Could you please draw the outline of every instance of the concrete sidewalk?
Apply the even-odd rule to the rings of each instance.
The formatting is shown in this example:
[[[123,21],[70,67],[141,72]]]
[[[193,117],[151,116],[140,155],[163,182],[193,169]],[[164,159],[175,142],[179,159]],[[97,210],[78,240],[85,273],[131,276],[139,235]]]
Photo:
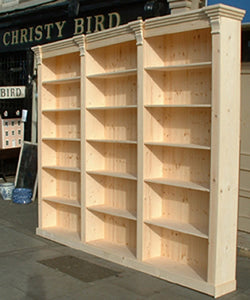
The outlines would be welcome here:
[[[5,201],[0,198],[0,300],[29,300],[33,299],[46,300],[79,300],[83,299],[98,300],[125,300],[156,299],[185,300],[191,299],[204,300],[213,298],[206,295],[188,289],[121,266],[82,252],[58,244],[35,235],[35,229],[37,225],[37,202],[27,205],[14,204],[10,201]],[[250,299],[250,258],[238,256],[237,272],[238,290],[219,299],[225,300],[239,300]]]

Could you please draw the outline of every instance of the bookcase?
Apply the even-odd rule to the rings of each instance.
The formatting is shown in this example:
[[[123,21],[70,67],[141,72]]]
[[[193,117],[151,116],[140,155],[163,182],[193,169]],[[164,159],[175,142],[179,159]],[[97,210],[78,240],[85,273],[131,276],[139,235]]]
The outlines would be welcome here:
[[[37,58],[39,106],[39,223],[36,234],[124,265],[205,293],[217,297],[235,290],[236,244],[239,153],[240,87],[240,22],[244,14],[242,10],[223,5],[215,5],[182,14],[135,21],[118,27],[87,35],[83,35],[33,48]]]

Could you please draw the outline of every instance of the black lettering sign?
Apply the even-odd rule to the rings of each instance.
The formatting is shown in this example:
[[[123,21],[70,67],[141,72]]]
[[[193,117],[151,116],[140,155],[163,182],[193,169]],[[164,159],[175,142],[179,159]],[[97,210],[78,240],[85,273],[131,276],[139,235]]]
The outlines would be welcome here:
[[[33,25],[18,29],[9,30],[4,32],[0,35],[0,45],[5,46],[0,48],[5,48],[5,50],[11,48],[30,47],[37,44],[50,42],[80,34],[88,34],[88,33],[101,31],[105,29],[115,27],[121,25],[121,15],[117,12],[112,12],[105,14],[100,14],[91,16],[81,17],[69,20],[64,20],[42,24]]]

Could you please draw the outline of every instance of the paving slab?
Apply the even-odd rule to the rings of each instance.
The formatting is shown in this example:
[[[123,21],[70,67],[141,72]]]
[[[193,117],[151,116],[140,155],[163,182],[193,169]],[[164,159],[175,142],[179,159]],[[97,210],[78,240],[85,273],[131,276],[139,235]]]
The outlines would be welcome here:
[[[24,292],[16,288],[11,287],[7,285],[1,286],[0,284],[0,299],[7,300],[35,300],[24,293]],[[44,298],[43,300],[45,300]]]
[[[160,292],[161,290],[166,289],[172,287],[172,284],[166,281],[159,279],[141,272],[134,272],[134,274],[130,274],[118,277],[118,278],[112,280],[112,283],[116,285],[131,291],[132,292],[144,297],[148,297]]]
[[[15,250],[28,249],[36,247],[41,247],[45,245],[46,243],[42,241],[40,241],[34,237],[31,237],[24,234],[15,230],[5,226],[1,228],[1,237],[0,254],[6,252],[10,252]]]
[[[56,298],[52,300],[82,300],[80,299],[89,300],[145,300],[145,297],[143,297],[139,295],[121,287],[115,285],[109,284],[99,284],[93,286],[77,292],[73,294],[68,294],[61,298]]]
[[[51,272],[48,276],[46,273],[42,274],[38,272],[37,274],[34,270],[34,273],[27,274],[22,276],[16,284],[17,288],[21,290],[29,297],[33,299],[50,300],[50,299],[59,298],[63,297],[66,294],[73,294],[77,291],[85,289],[87,285],[80,281],[78,281],[71,277],[63,274],[56,274],[52,275]]]

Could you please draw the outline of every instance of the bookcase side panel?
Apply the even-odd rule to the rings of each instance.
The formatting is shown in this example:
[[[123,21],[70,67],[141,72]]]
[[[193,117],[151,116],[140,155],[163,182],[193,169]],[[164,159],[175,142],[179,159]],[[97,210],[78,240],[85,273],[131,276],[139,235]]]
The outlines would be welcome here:
[[[212,138],[211,186],[210,211],[210,226],[209,230],[210,234],[208,280],[217,286],[229,284],[235,280],[237,217],[239,152],[240,96],[240,22],[235,20],[231,20],[221,17],[217,30],[213,35],[213,98],[212,129],[213,133]],[[231,285],[217,290],[215,295],[219,296],[235,288]]]

